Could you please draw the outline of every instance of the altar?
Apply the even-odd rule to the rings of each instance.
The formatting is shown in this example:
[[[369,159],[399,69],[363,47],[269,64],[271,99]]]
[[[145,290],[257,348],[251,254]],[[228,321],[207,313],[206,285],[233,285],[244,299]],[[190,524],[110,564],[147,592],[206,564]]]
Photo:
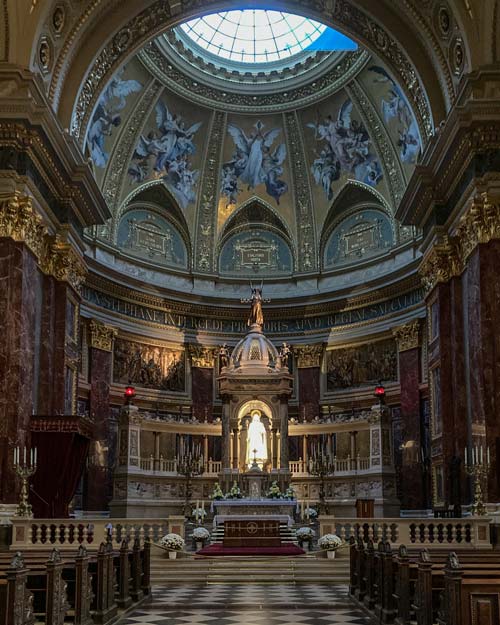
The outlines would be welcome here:
[[[242,499],[220,500],[213,500],[211,509],[214,514],[214,527],[229,520],[256,520],[256,517],[265,520],[269,520],[278,521],[289,526],[293,524],[294,514],[298,509],[297,500],[262,499],[258,499],[240,498]]]

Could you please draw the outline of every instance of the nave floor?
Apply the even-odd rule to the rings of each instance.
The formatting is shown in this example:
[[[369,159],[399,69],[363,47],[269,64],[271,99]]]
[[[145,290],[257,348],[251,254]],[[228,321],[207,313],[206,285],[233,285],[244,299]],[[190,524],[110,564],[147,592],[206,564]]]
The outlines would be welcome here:
[[[303,585],[269,585],[249,584],[241,585],[221,584],[219,585],[188,585],[153,588],[152,601],[144,604],[121,621],[119,625],[366,625],[368,621],[361,611],[352,604],[347,594],[347,587],[342,585],[307,584]]]

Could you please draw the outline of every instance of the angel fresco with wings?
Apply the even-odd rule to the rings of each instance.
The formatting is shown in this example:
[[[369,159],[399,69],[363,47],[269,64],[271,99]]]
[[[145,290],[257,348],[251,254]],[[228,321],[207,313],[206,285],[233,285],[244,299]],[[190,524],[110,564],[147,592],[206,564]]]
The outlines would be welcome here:
[[[282,131],[278,128],[264,132],[264,124],[259,120],[254,125],[254,129],[248,137],[243,130],[234,124],[228,124],[228,133],[234,141],[235,149],[230,160],[223,163],[221,193],[228,201],[228,205],[235,204],[241,189],[238,183],[240,181],[250,190],[255,188],[261,184],[265,185],[267,193],[279,204],[281,196],[288,191],[288,184],[279,178],[283,173],[283,164],[286,158],[286,146],[283,142],[273,149],[273,144]]]
[[[156,130],[152,130],[146,135],[141,135],[136,146],[128,171],[129,175],[134,182],[139,183],[152,179],[161,179],[176,197],[183,209],[196,200],[196,186],[199,176],[199,170],[193,170],[190,158],[195,152],[194,136],[203,124],[198,122],[188,127],[180,115],[171,113],[164,102],[159,101],[155,107],[156,119]]]
[[[92,159],[96,167],[104,168],[109,160],[109,154],[105,149],[105,140],[106,136],[111,136],[114,128],[118,127],[122,121],[119,112],[125,108],[127,97],[132,93],[142,90],[142,84],[138,81],[133,79],[125,80],[122,77],[125,70],[125,66],[118,71],[104,91],[99,100],[90,125],[87,140],[87,144],[89,148]]]
[[[320,122],[319,115],[316,122],[307,124],[314,132],[315,140],[321,143],[321,148],[311,167],[312,174],[317,185],[321,185],[328,199],[332,199],[334,194],[333,183],[339,179],[342,174],[346,174],[371,186],[376,186],[382,178],[382,171],[379,162],[371,150],[371,139],[368,132],[363,124],[352,117],[353,107],[352,101],[348,99],[341,106],[336,119],[330,114]]]

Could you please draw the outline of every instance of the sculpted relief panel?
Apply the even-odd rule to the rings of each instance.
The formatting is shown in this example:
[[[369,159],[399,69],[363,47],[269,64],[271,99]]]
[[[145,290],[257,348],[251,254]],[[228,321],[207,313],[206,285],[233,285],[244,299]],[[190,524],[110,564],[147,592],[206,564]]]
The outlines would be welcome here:
[[[118,338],[114,344],[114,351],[113,382],[124,384],[131,383],[135,385],[158,390],[184,392],[186,388],[185,375],[185,350],[145,344]]]
[[[354,347],[331,350],[327,352],[326,361],[327,391],[332,392],[354,387],[376,385],[379,381],[389,382],[398,380],[397,347],[395,339],[387,339],[378,342],[366,344]]]

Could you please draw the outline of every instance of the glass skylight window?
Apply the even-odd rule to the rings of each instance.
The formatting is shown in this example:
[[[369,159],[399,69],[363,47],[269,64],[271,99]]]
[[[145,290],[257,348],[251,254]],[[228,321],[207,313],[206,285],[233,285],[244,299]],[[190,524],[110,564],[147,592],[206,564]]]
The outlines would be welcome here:
[[[194,19],[181,25],[181,29],[193,42],[206,51],[233,62],[248,63],[270,63],[287,59],[305,50],[324,50],[320,42],[325,41],[328,50],[354,50],[358,46],[347,37],[320,23],[302,16],[271,10],[234,10],[209,15]]]

